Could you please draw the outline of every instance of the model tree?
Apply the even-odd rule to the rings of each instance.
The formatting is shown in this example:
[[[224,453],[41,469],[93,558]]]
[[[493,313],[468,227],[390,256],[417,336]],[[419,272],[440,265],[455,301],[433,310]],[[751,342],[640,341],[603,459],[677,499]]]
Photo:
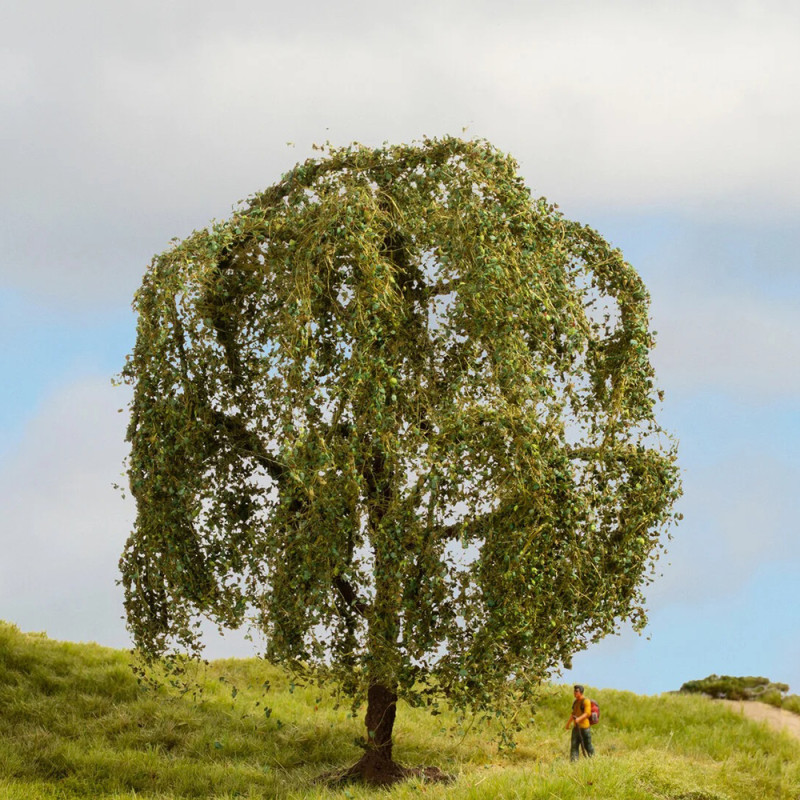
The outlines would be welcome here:
[[[367,701],[365,754],[351,773],[381,782],[403,774],[392,758],[392,730],[398,696],[418,705],[444,696],[453,707],[484,711],[502,708],[504,697],[525,698],[557,666],[628,619],[644,625],[641,589],[650,579],[679,491],[674,448],[656,421],[647,291],[635,270],[594,230],[563,218],[554,206],[532,198],[511,159],[484,142],[443,138],[407,146],[328,148],[236,211],[228,221],[201,230],[154,259],[134,300],[139,319],[136,346],[122,374],[132,386],[129,475],[139,514],[121,560],[128,624],[141,651],[154,657],[175,648],[198,652],[201,616],[233,628],[253,618],[268,640],[267,657],[292,668],[338,681],[345,691]]]

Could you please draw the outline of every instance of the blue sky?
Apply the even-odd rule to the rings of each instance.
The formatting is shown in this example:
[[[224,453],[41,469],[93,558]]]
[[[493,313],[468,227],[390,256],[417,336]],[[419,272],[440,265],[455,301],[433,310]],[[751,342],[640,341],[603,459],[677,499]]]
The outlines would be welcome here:
[[[516,156],[529,186],[619,246],[651,289],[658,381],[666,393],[661,419],[680,442],[684,517],[648,596],[652,622],[642,638],[626,631],[577,656],[570,680],[655,694],[711,673],[763,674],[800,692],[800,640],[797,613],[800,459],[800,105],[800,11],[784,2],[440,2],[312,4],[194,2],[115,4],[35,1],[8,11],[0,37],[0,170],[0,363],[0,541],[6,554],[0,567],[0,616],[27,630],[46,630],[52,637],[126,646],[116,565],[135,511],[111,486],[121,478],[127,389],[110,385],[134,341],[133,293],[151,256],[270,184],[321,141],[381,143],[448,133],[481,136]],[[210,655],[248,652],[240,635],[210,642]]]

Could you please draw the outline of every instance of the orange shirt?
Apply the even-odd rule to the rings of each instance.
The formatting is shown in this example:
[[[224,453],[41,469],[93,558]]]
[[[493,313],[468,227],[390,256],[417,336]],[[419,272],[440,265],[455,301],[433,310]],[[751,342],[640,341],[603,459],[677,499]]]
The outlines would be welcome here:
[[[578,724],[582,729],[589,728],[590,724],[589,716],[591,713],[591,700],[584,696],[581,700],[574,700],[572,713],[575,718],[579,717],[585,713],[587,717]]]

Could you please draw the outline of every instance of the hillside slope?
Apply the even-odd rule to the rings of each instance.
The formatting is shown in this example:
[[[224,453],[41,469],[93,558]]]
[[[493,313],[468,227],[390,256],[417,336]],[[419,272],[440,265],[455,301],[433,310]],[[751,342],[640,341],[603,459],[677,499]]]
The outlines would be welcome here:
[[[772,728],[779,731],[784,730],[796,739],[800,740],[800,716],[785,709],[776,707],[757,701],[746,701],[720,700],[720,702],[749,718],[761,722],[765,722]]]
[[[363,797],[498,798],[725,800],[772,798],[795,800],[800,794],[800,754],[797,741],[701,696],[640,697],[627,692],[586,690],[602,706],[602,722],[595,730],[596,759],[575,765],[567,762],[568,734],[563,728],[572,701],[569,687],[546,687],[536,712],[511,751],[499,752],[495,740],[498,724],[471,723],[448,713],[436,716],[400,704],[396,729],[396,757],[408,765],[435,765],[456,776],[452,786],[426,786],[414,781],[381,793],[354,786],[333,790],[314,782],[320,774],[352,764],[360,752],[355,742],[364,732],[360,713],[354,718],[346,701],[337,707],[331,694],[315,688],[293,686],[289,676],[257,659],[217,662],[198,668],[194,677],[201,691],[182,694],[173,689],[154,690],[139,686],[129,666],[129,654],[93,645],[56,642],[40,635],[22,634],[13,626],[0,623],[0,797],[10,800],[69,800],[73,798],[168,800],[175,798],[350,798]]]

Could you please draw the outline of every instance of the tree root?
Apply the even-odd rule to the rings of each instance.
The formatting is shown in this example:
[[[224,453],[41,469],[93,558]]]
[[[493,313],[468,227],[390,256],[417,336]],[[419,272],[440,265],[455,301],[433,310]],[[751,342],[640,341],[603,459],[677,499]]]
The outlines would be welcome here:
[[[445,773],[437,767],[418,767],[414,768],[404,767],[392,760],[384,758],[377,753],[368,751],[353,765],[345,770],[326,773],[319,777],[318,781],[332,785],[351,783],[360,783],[371,786],[382,787],[390,786],[403,781],[417,778],[425,782],[436,783],[449,783],[455,780],[454,776]]]

